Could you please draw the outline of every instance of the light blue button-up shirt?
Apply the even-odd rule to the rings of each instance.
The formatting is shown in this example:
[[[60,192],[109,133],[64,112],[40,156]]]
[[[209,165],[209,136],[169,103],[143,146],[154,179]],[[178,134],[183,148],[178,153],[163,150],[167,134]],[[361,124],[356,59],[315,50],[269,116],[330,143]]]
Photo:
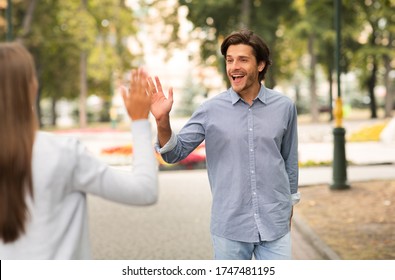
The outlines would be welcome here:
[[[170,163],[178,162],[188,156],[201,142],[205,140],[207,168],[209,180],[213,197],[211,223],[211,232],[215,235],[238,241],[249,242],[269,241],[277,239],[289,232],[289,223],[292,206],[298,199],[298,191],[297,114],[294,103],[287,97],[262,85],[258,95],[251,106],[247,103],[231,88],[202,104],[195,112],[190,119],[177,135],[173,133],[171,138],[165,146],[159,149],[164,160]]]

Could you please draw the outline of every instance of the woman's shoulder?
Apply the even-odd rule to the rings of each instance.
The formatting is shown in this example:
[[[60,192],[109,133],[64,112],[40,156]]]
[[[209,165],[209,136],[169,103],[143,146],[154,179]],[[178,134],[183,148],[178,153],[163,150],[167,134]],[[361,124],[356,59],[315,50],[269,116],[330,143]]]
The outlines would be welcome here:
[[[59,134],[51,133],[53,132],[38,131],[36,134],[35,144],[35,148],[41,150],[49,152],[54,152],[58,151],[71,152],[78,147],[80,142],[77,138],[67,135]]]
[[[36,135],[36,139],[41,142],[44,142],[48,144],[59,145],[70,145],[70,144],[79,142],[79,140],[75,137],[69,135],[63,134],[59,134],[51,132],[41,131],[37,131]]]

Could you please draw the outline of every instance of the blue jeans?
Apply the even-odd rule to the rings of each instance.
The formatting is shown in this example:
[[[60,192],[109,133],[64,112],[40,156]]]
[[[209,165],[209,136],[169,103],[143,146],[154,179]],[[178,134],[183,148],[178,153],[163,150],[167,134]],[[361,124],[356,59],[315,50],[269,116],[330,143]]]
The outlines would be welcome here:
[[[221,237],[212,234],[212,238],[214,250],[214,258],[217,260],[251,260],[253,255],[256,260],[289,260],[292,258],[291,241],[291,233],[289,232],[281,238],[273,241],[263,241],[256,243],[249,243],[231,240]]]

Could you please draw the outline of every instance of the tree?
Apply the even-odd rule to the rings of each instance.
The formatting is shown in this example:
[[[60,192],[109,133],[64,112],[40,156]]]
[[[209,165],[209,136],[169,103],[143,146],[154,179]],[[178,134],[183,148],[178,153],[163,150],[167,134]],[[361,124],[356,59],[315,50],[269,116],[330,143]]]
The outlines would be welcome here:
[[[187,6],[189,11],[188,18],[194,25],[194,29],[198,35],[204,37],[201,50],[203,59],[207,61],[212,61],[211,57],[216,57],[216,63],[219,69],[224,69],[222,59],[218,58],[219,52],[219,45],[224,37],[234,31],[245,27],[253,30],[262,37],[272,50],[272,59],[274,63],[271,70],[268,74],[265,83],[270,87],[276,86],[276,76],[279,71],[277,61],[280,57],[280,53],[276,52],[277,42],[276,32],[281,20],[281,17],[286,10],[290,8],[292,1],[290,0],[277,1],[273,0],[265,1],[255,0],[257,1],[245,0],[241,1],[233,0],[203,1],[197,1],[179,0],[180,5]]]
[[[380,72],[384,71],[384,82],[386,86],[387,96],[387,102],[391,102],[393,94],[393,87],[391,90],[391,83],[388,78],[388,74],[391,69],[391,61],[395,57],[394,44],[395,21],[393,15],[393,9],[395,5],[394,1],[388,0],[377,0],[373,1],[347,1],[347,4],[354,10],[356,15],[358,15],[359,27],[353,26],[358,31],[355,41],[359,43],[359,48],[353,52],[353,66],[358,70],[362,88],[367,88],[370,99],[371,118],[377,118],[377,108],[375,90],[378,80]],[[386,116],[391,115],[392,111],[391,105],[386,105]]]
[[[57,116],[56,111],[56,105],[58,100],[62,98],[73,99],[77,97],[81,88],[86,96],[87,88],[80,77],[84,74],[81,59],[81,49],[86,49],[93,45],[95,36],[93,27],[94,27],[92,19],[79,1],[48,1],[37,6],[37,16],[38,20],[34,23],[31,38],[26,42],[36,56],[40,83],[41,98],[50,98],[52,102],[51,111],[51,124],[56,125]],[[85,105],[84,100],[81,104]]]
[[[33,18],[35,10],[37,4],[37,0],[30,0],[27,6],[27,10],[25,15],[23,19],[22,28],[18,36],[17,40],[19,40],[21,41],[28,36],[31,31],[32,21],[33,23]]]
[[[40,99],[47,98],[52,99],[52,124],[56,125],[56,102],[61,98],[74,99],[78,97],[81,89],[83,99],[90,94],[94,93],[108,100],[111,95],[111,88],[114,72],[121,73],[130,67],[133,57],[126,46],[126,38],[137,32],[133,27],[133,15],[131,9],[125,5],[125,0],[93,0],[89,1],[81,0],[64,1],[52,0],[42,0],[38,6],[36,0],[14,1],[14,25],[16,34],[30,50],[35,57],[40,86],[38,104]],[[81,126],[85,125],[85,103],[82,99],[80,108]],[[40,105],[38,111],[40,115]]]
[[[315,74],[319,65],[325,71],[329,85],[328,103],[330,109],[332,102],[332,77],[334,57],[334,12],[333,1],[329,0],[323,1],[301,0],[285,1],[235,1],[231,0],[201,1],[179,0],[180,5],[187,6],[189,10],[188,18],[194,25],[194,29],[200,37],[204,37],[202,47],[202,57],[207,61],[213,56],[217,57],[219,45],[223,37],[230,32],[243,26],[253,29],[266,40],[272,50],[272,56],[274,63],[265,83],[270,87],[276,86],[278,79],[295,81],[297,90],[301,75],[309,76],[310,108],[313,122],[318,120],[319,107]],[[376,109],[374,90],[377,84],[377,75],[384,73],[383,79],[387,89],[387,103],[392,103],[393,88],[389,73],[392,69],[394,53],[394,21],[393,12],[394,2],[389,0],[380,0],[358,1],[344,0],[342,7],[342,40],[341,71],[345,73],[352,71],[360,73],[362,84],[370,91],[372,117]],[[364,44],[360,43],[361,37],[369,33],[369,39]],[[215,61],[220,69],[224,69],[220,57]],[[309,58],[309,67],[305,66],[304,59],[308,53]],[[387,113],[392,110],[387,104]]]
[[[321,103],[318,97],[318,91],[316,73],[319,66],[325,72],[329,86],[332,85],[332,74],[334,66],[334,24],[333,1],[323,1],[297,0],[293,2],[292,9],[287,12],[283,22],[285,35],[282,36],[285,40],[282,45],[281,52],[292,46],[292,54],[289,58],[298,61],[305,59],[308,63],[298,62],[299,69],[289,69],[296,72],[301,72],[304,68],[308,78],[310,102],[310,112],[312,121],[317,122],[319,118]],[[331,109],[332,99],[332,87],[330,86],[328,94],[327,103],[330,113],[330,119],[332,119]],[[281,64],[285,67],[290,62]]]
[[[311,1],[307,0],[285,1],[242,1],[222,0],[202,3],[198,1],[179,1],[181,5],[186,5],[189,9],[188,19],[192,21],[196,28],[208,34],[203,43],[202,56],[207,58],[218,54],[219,44],[224,36],[241,27],[247,27],[257,32],[271,46],[273,64],[265,82],[267,86],[274,87],[277,83],[277,79],[284,79],[294,81],[298,93],[301,74],[301,72],[307,73],[309,77],[310,106],[309,106],[313,121],[318,121],[319,105],[317,94],[316,77],[316,69],[319,62],[325,59],[329,79],[330,79],[333,66],[333,49],[320,47],[332,39],[331,45],[333,46],[333,7],[331,1]],[[304,71],[305,67],[303,59],[305,52],[309,53],[309,71]],[[218,59],[218,64],[221,68],[222,61]],[[331,56],[330,63],[328,63],[327,56]]]

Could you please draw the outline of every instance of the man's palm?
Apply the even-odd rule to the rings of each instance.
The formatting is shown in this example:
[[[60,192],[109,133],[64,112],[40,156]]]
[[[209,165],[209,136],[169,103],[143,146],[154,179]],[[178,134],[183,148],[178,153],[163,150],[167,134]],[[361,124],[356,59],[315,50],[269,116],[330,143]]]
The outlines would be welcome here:
[[[158,120],[159,120],[166,116],[168,116],[172,108],[173,100],[173,93],[172,88],[169,89],[169,93],[168,98],[164,95],[160,81],[158,77],[155,77],[156,82],[156,86],[154,83],[152,79],[150,77],[148,80],[149,88],[151,95],[151,112],[157,121]]]

